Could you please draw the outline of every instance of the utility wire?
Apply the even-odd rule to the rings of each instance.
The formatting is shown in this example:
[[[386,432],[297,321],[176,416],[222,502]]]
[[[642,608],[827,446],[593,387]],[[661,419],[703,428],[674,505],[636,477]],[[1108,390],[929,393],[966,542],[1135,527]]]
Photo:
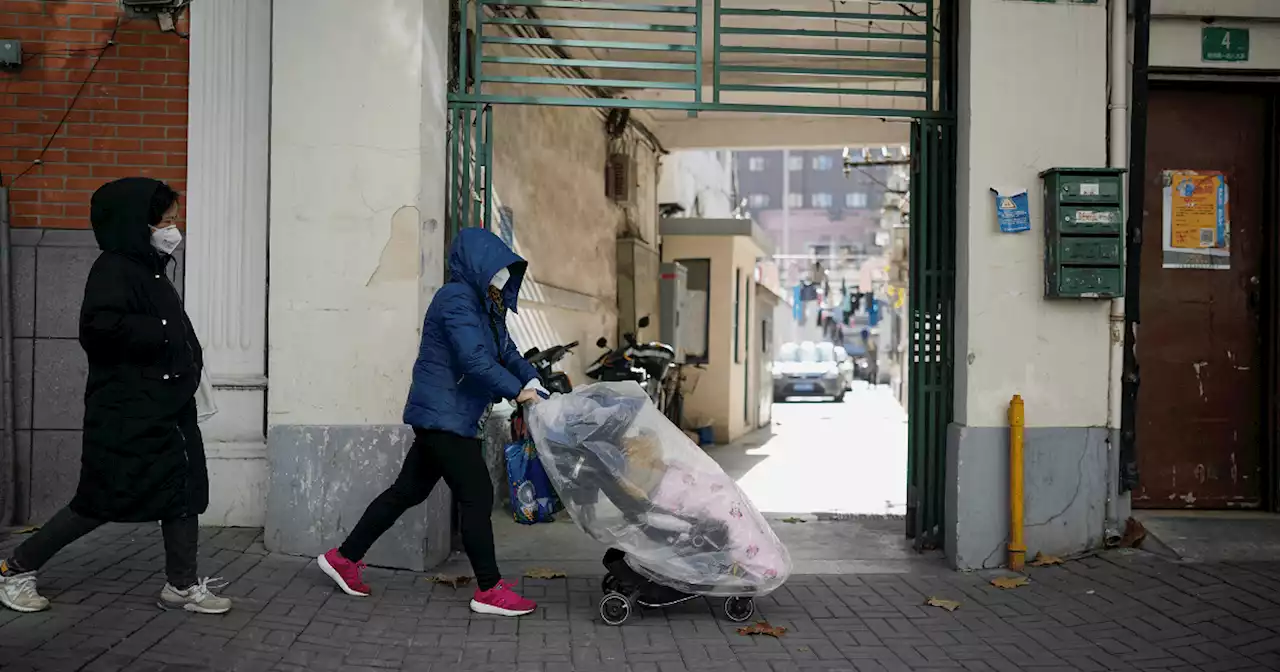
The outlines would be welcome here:
[[[76,50],[76,53],[97,51],[97,54],[89,70],[81,82],[55,128],[43,145],[39,153],[31,164],[9,181],[8,187],[12,187],[16,182],[34,170],[38,166],[44,165],[43,158],[57,138],[64,127],[71,113],[75,110],[76,106],[88,83],[93,76],[106,53],[111,47],[115,46],[115,39],[122,22],[118,19],[106,43],[100,47],[81,50]],[[36,55],[47,55],[56,51]]]

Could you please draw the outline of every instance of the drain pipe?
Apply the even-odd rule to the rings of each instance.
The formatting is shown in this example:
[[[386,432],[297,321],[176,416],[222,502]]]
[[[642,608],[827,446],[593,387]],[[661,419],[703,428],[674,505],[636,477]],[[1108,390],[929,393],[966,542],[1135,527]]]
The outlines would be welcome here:
[[[1107,427],[1109,485],[1107,491],[1104,526],[1104,543],[1109,546],[1119,541],[1121,534],[1117,499],[1120,493],[1118,468],[1113,470],[1111,465],[1118,465],[1120,419],[1122,411],[1122,376],[1124,356],[1125,297],[1111,299],[1109,314],[1109,346]],[[1123,169],[1128,168],[1128,103],[1127,68],[1129,48],[1127,0],[1110,0],[1108,90],[1108,130],[1109,136],[1108,167]]]
[[[4,524],[18,525],[17,496],[18,470],[15,425],[15,404],[12,281],[11,265],[12,251],[10,231],[9,192],[8,187],[0,186],[0,391],[2,395],[3,419],[3,449],[8,468],[4,476],[4,493],[3,498]]]

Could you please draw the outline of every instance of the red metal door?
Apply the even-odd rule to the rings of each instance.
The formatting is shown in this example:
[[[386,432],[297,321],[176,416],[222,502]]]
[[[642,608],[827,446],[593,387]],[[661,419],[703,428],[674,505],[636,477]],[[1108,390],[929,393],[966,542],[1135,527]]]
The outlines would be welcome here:
[[[1141,264],[1140,326],[1136,343],[1140,377],[1137,413],[1137,450],[1140,483],[1134,494],[1134,506],[1149,508],[1250,508],[1260,506],[1264,490],[1262,412],[1266,374],[1263,363],[1261,282],[1265,243],[1263,228],[1268,101],[1263,95],[1214,91],[1153,90],[1150,97]],[[1230,191],[1230,268],[1226,270],[1163,268],[1163,170],[1222,171]]]

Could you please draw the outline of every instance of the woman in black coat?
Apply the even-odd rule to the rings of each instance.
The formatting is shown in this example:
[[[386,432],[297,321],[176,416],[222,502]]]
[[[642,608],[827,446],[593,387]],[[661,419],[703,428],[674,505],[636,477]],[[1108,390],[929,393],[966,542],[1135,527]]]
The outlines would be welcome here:
[[[106,522],[162,521],[168,581],[160,593],[159,606],[203,613],[226,613],[231,601],[211,594],[209,580],[196,578],[198,515],[208,507],[208,477],[195,400],[203,369],[202,352],[178,293],[165,272],[182,237],[176,226],[177,194],[167,184],[148,178],[127,178],[103,185],[91,198],[91,222],[101,253],[88,276],[80,317],[80,342],[88,359],[81,474],[74,500],[0,564],[0,603],[21,613],[45,610],[50,603],[36,591],[36,571],[59,550]]]

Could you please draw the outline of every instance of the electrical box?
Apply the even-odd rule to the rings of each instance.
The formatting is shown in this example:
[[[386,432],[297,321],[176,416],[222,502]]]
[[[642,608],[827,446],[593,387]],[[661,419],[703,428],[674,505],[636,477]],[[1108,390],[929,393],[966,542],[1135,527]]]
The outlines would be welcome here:
[[[17,68],[21,66],[23,61],[21,42],[17,40],[9,39],[0,39],[0,68]]]
[[[1042,173],[1044,199],[1045,263],[1045,298],[1085,298],[1106,299],[1123,296],[1124,282],[1124,232],[1123,169],[1053,168]]]
[[[638,329],[638,321],[644,317],[649,317],[651,323],[660,319],[656,314],[660,309],[657,279],[661,259],[656,249],[638,238],[619,238],[615,242],[617,295],[617,333],[608,337],[611,341],[620,338],[622,333],[634,332],[643,341],[653,340],[653,328],[660,328],[661,324],[655,324],[648,330]]]
[[[678,263],[665,263],[660,266],[659,296],[660,300],[660,318],[659,322],[660,332],[659,340],[671,346],[676,353],[677,361],[683,362],[685,355],[681,335],[687,295],[687,267]]]

